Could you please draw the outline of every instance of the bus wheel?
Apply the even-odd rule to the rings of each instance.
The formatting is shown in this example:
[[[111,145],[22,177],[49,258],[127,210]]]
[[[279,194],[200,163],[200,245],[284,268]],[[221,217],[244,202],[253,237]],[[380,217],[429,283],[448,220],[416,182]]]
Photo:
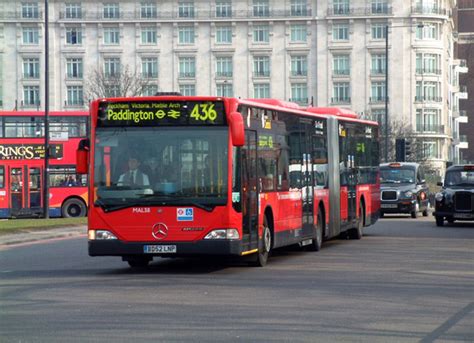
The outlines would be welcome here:
[[[350,230],[349,237],[352,239],[357,239],[357,240],[361,239],[363,235],[364,219],[364,212],[365,212],[363,207],[362,204],[361,205],[359,208],[359,219],[357,222],[357,227]]]
[[[416,219],[418,215],[418,213],[420,209],[419,203],[417,202],[416,201],[415,208],[410,214],[411,214],[411,218],[412,218]]]
[[[61,209],[62,215],[65,218],[82,217],[86,216],[87,210],[85,203],[81,200],[76,198],[73,198],[66,200],[63,204]]]
[[[256,266],[261,267],[265,266],[267,263],[269,254],[271,250],[272,241],[272,237],[268,222],[266,215],[264,218],[263,229],[263,233],[261,245],[261,249],[259,249],[255,263]]]
[[[323,231],[323,221],[321,212],[321,208],[318,212],[317,218],[316,231],[316,237],[313,238],[311,244],[307,246],[307,250],[310,251],[318,251],[320,250],[322,245]]]

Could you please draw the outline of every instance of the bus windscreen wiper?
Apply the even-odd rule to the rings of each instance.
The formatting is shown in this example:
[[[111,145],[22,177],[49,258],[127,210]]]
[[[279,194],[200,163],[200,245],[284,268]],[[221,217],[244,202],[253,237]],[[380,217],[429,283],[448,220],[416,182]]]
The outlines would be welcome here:
[[[131,207],[142,206],[148,206],[148,205],[141,202],[134,201],[121,204],[110,204],[110,205],[105,203],[99,199],[95,201],[94,205],[97,205],[101,207],[106,213],[115,211]]]
[[[175,204],[183,205],[187,205],[194,206],[201,209],[211,213],[215,206],[207,206],[198,202],[197,201],[185,198],[178,198],[169,196],[157,195],[153,195],[149,194],[151,195],[142,195],[141,198],[145,198],[149,200],[152,199],[156,201],[153,201],[153,205],[177,205]]]

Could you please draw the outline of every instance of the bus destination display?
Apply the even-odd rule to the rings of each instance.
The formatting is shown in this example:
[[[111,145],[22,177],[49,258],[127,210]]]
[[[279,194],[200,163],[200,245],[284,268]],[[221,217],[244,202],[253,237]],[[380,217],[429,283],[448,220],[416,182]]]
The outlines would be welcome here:
[[[223,102],[211,101],[136,101],[132,102],[105,102],[100,104],[97,123],[97,127],[106,127],[129,126],[139,127],[146,126],[168,126],[175,125],[192,126],[225,125],[226,122]]]

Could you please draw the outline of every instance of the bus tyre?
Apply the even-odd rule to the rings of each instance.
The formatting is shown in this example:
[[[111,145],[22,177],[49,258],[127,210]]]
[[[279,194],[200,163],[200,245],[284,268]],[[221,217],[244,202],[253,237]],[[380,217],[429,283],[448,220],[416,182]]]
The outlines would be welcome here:
[[[317,251],[321,250],[323,234],[323,221],[322,216],[320,211],[319,209],[317,217],[316,232],[316,236],[312,238],[312,242],[311,244],[307,246],[307,250],[310,251]]]
[[[364,214],[365,212],[363,208],[362,203],[361,206],[359,208],[359,218],[357,222],[357,227],[350,230],[349,236],[351,239],[355,239],[359,240],[361,239],[363,235],[364,219]]]
[[[86,216],[87,212],[87,208],[85,204],[82,200],[75,198],[70,198],[64,202],[61,209],[62,215],[65,218],[83,217]]]
[[[444,224],[444,217],[440,216],[435,216],[436,221],[436,225],[440,227],[442,227]]]
[[[255,263],[256,266],[261,267],[265,266],[267,263],[272,244],[272,237],[270,229],[268,225],[268,222],[267,217],[264,217],[263,229],[263,233],[262,237],[261,246],[259,249]]]

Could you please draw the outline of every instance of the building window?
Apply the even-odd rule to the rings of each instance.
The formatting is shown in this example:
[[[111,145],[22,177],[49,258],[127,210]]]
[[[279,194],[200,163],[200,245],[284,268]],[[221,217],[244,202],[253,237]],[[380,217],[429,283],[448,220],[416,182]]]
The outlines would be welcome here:
[[[154,57],[149,57],[145,58],[142,58],[142,76],[145,78],[157,78],[158,76],[158,59]]]
[[[120,28],[118,27],[104,27],[104,44],[115,45],[120,44]]]
[[[154,96],[158,91],[158,85],[154,84],[149,84],[144,87],[142,93],[143,96]]]
[[[431,40],[439,40],[440,28],[439,24],[433,23],[423,23],[423,26],[417,26],[416,31],[416,38],[418,39]]]
[[[308,6],[306,0],[291,0],[290,8],[290,12],[291,16],[304,16],[308,15],[308,9],[307,11]]]
[[[443,101],[440,95],[441,91],[441,86],[440,82],[432,81],[416,81],[416,94],[415,101],[422,101],[439,102]]]
[[[141,43],[144,44],[156,44],[157,42],[157,31],[156,27],[142,27],[141,30]]]
[[[82,58],[68,58],[66,60],[67,74],[67,78],[81,79],[83,76],[83,62]]]
[[[374,14],[387,14],[388,12],[388,7],[387,0],[372,0],[371,3],[371,13]]]
[[[386,61],[385,54],[372,54],[371,59],[371,73],[374,75],[385,74]]]
[[[233,75],[233,64],[232,57],[217,57],[216,60],[216,76],[219,77],[232,77]]]
[[[336,104],[339,103],[350,103],[351,99],[350,94],[350,86],[349,82],[335,82],[333,86],[333,97],[331,102]]]
[[[25,106],[39,106],[40,102],[39,86],[24,86],[23,91],[23,102]]]
[[[269,43],[269,26],[265,24],[260,24],[262,25],[258,25],[254,26],[253,31],[253,42],[256,43]]]
[[[180,1],[178,5],[178,16],[181,18],[193,18],[194,16],[194,2],[192,1]]]
[[[376,24],[372,24],[371,27],[371,35],[372,39],[385,39],[386,37],[386,25],[384,24],[378,23]]]
[[[270,84],[268,83],[257,83],[259,84],[254,84],[254,98],[270,98]]]
[[[196,70],[195,59],[194,57],[180,57],[179,60],[179,77],[185,78],[187,77],[194,78],[196,74]]]
[[[104,3],[103,8],[103,18],[108,19],[116,19],[120,18],[120,11],[119,4],[117,3]]]
[[[67,86],[67,105],[72,106],[80,106],[84,105],[83,92],[83,87],[81,86]]]
[[[23,44],[39,44],[39,29],[36,27],[24,27],[22,31],[23,31]]]
[[[375,103],[384,102],[385,100],[385,96],[386,92],[385,83],[384,81],[381,82],[379,81],[375,82],[372,82],[371,88],[371,92],[370,103]]]
[[[334,23],[332,32],[333,34],[333,39],[337,41],[347,41],[349,38],[349,28],[348,24],[335,24]]]
[[[25,2],[27,3],[22,3],[22,18],[39,18],[39,10],[38,3],[36,2]]]
[[[25,58],[23,61],[23,77],[26,79],[38,79],[40,74],[40,69],[39,58]]]
[[[232,4],[231,0],[216,0],[216,17],[231,17],[232,15]]]
[[[444,133],[444,127],[440,125],[441,119],[441,114],[440,110],[434,109],[417,109],[416,114],[416,131],[419,132],[440,133]]]
[[[439,145],[437,141],[423,141],[423,156],[424,158],[433,159],[439,158]]]
[[[81,4],[79,3],[66,3],[65,8],[65,17],[69,19],[78,19],[82,18],[82,13]]]
[[[141,18],[147,19],[148,18],[157,18],[157,10],[156,3],[152,2],[143,2],[142,4],[141,2],[140,12]]]
[[[178,36],[178,40],[179,44],[193,44],[195,40],[195,35],[194,26],[182,26],[178,28],[179,33]]]
[[[308,102],[308,95],[307,84],[305,83],[295,83],[291,84],[291,101],[294,102],[301,104],[307,104]]]
[[[105,58],[104,61],[104,74],[106,78],[110,78],[117,77],[120,73],[120,66],[121,68],[120,58]]]
[[[373,110],[372,111],[372,117],[371,119],[378,122],[380,127],[380,132],[384,132],[385,120],[385,110],[383,109],[375,109]]]
[[[333,3],[333,13],[337,15],[342,15],[349,14],[350,12],[349,0],[334,0]]]
[[[105,87],[105,97],[119,97],[121,94],[120,85],[116,84],[107,84]]]
[[[254,59],[254,76],[257,77],[269,77],[270,75],[270,58],[267,56],[255,56]]]
[[[307,30],[306,25],[300,24],[292,24],[290,28],[291,34],[290,33],[290,38],[291,42],[306,42],[307,40]]]
[[[232,27],[230,26],[216,26],[216,43],[223,44],[228,44],[232,43]]]
[[[183,84],[179,86],[180,92],[183,96],[194,96],[196,95],[196,91],[195,86],[194,84]]]
[[[417,74],[433,74],[440,75],[441,73],[440,65],[441,65],[441,54],[421,53],[416,53],[416,70]]]
[[[291,56],[291,75],[294,76],[307,76],[307,56]]]
[[[230,83],[219,83],[217,84],[216,85],[216,96],[231,97],[233,96],[233,85]]]
[[[333,75],[349,75],[350,73],[350,60],[349,55],[335,55],[333,58]]]
[[[81,28],[73,27],[68,27],[70,28],[66,28],[66,44],[73,45],[81,45],[82,43],[82,30]]]
[[[269,0],[253,0],[253,15],[257,17],[268,17],[270,14],[269,4]]]

